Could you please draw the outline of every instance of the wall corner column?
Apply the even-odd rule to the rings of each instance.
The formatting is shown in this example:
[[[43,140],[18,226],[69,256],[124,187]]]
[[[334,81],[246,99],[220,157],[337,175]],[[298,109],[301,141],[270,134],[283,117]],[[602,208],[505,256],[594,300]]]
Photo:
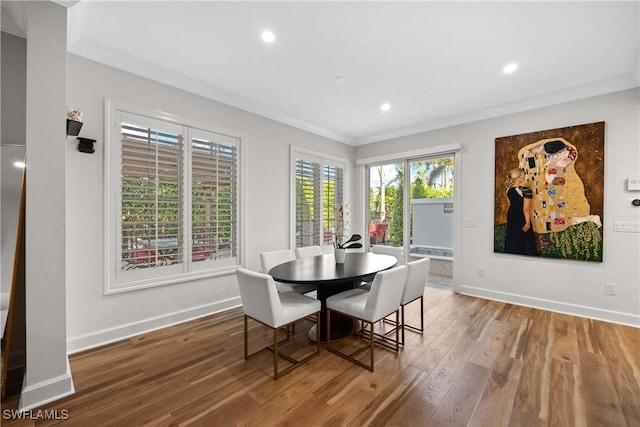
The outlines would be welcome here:
[[[67,354],[66,309],[66,133],[65,123],[66,103],[66,63],[67,9],[53,2],[47,1],[26,2],[27,20],[26,139],[27,184],[26,197],[26,363],[22,394],[20,399],[19,410],[26,411],[74,393],[74,389]]]

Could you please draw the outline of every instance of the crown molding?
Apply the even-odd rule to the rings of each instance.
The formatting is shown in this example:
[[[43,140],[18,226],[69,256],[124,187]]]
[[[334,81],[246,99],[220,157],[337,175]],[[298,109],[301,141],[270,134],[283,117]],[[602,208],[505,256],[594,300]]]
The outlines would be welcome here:
[[[303,120],[289,114],[249,99],[235,93],[203,82],[133,56],[97,43],[84,41],[80,43],[70,43],[67,50],[72,53],[136,75],[144,77],[233,107],[265,117],[296,128],[304,130],[346,144],[353,145],[354,139],[348,136]]]
[[[94,42],[81,41],[76,43],[70,42],[69,52],[136,75],[140,76],[264,117],[326,138],[350,145],[357,146],[411,135],[482,120],[578,100],[633,88],[640,86],[636,77],[638,65],[637,57],[628,74],[621,75],[616,77],[523,99],[450,116],[444,117],[389,131],[362,137],[354,138],[321,126],[319,126],[263,104],[249,99],[238,94],[203,82],[125,53]]]
[[[502,104],[441,118],[394,130],[355,139],[353,145],[357,146],[416,134],[477,121],[564,103],[635,88],[640,86],[638,81],[631,73],[616,77],[553,92],[512,102]]]

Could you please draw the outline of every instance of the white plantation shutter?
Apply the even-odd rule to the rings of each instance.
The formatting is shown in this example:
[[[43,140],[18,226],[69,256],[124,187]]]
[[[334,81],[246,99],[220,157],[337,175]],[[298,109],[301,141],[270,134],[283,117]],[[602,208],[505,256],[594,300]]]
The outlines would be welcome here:
[[[116,202],[112,217],[114,224],[114,239],[109,239],[114,254],[115,270],[108,284],[107,293],[177,282],[239,265],[239,205],[239,149],[240,139],[127,112],[115,110],[116,128],[113,162],[115,178],[118,182],[114,189]]]
[[[331,245],[334,237],[335,227],[335,207],[344,202],[344,165],[331,163],[324,159],[295,152],[295,214],[296,218],[295,225],[296,247],[300,247],[316,245]]]
[[[323,165],[323,220],[323,244],[328,246],[332,242],[336,228],[336,207],[344,203],[344,169],[333,165]]]
[[[296,159],[295,173],[296,181],[296,193],[295,197],[296,203],[296,228],[295,232],[296,238],[296,247],[320,245],[322,220],[321,211],[321,164],[310,160]]]
[[[148,267],[153,267],[165,264],[182,263],[183,233],[182,235],[183,222],[181,206],[183,174],[182,175],[183,139],[182,135],[173,132],[122,122],[121,129],[121,170],[122,268]]]
[[[237,189],[238,139],[224,135],[197,130],[193,130],[191,139],[192,175],[191,179],[192,195],[191,209],[192,259],[193,263],[214,260],[233,259],[237,257],[237,246],[238,196]]]

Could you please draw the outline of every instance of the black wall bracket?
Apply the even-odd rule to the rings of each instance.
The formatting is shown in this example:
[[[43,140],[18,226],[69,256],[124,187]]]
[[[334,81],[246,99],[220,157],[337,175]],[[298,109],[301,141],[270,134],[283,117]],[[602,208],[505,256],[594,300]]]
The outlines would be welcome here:
[[[97,140],[87,138],[79,137],[77,138],[79,141],[78,149],[80,152],[89,153],[94,153],[95,151],[94,144]]]

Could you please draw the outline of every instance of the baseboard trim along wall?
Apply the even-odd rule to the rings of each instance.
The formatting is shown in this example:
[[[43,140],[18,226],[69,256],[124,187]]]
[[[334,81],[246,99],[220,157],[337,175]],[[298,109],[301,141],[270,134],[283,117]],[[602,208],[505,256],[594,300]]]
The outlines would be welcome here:
[[[35,384],[24,386],[21,393],[18,409],[21,412],[26,412],[51,402],[58,400],[75,393],[69,364],[67,360],[66,373],[57,377],[46,380]]]
[[[71,354],[86,350],[128,338],[137,335],[177,324],[237,307],[241,306],[240,296],[175,312],[126,324],[111,328],[100,330],[89,334],[78,336],[68,338],[67,343],[68,353]]]
[[[454,288],[455,292],[465,295],[519,305],[544,310],[581,317],[640,328],[640,316],[636,314],[612,311],[590,307],[525,296],[510,293],[495,291],[471,286],[461,285]]]

